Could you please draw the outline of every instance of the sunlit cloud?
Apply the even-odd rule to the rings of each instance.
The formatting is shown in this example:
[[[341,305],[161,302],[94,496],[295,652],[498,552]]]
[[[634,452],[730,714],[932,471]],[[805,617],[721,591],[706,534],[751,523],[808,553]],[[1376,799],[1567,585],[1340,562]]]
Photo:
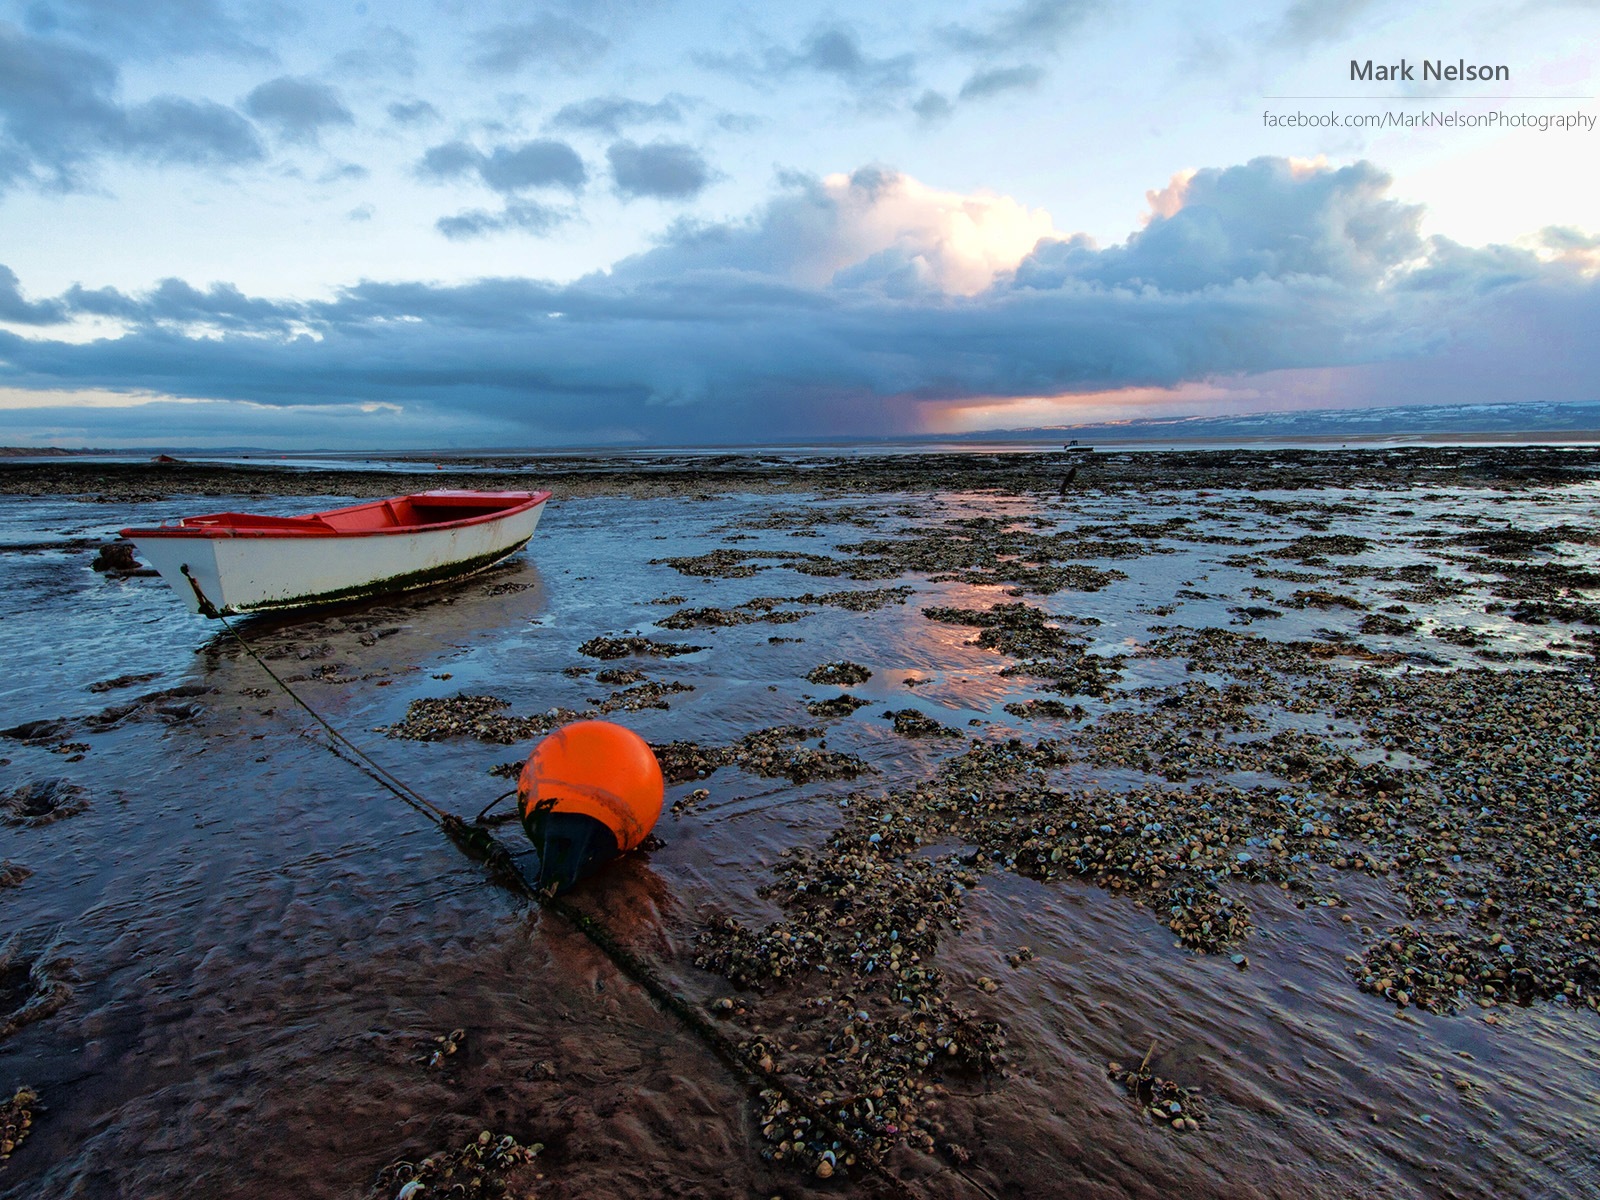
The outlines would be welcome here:
[[[1029,208],[1010,197],[982,192],[967,194],[938,190],[902,174],[880,173],[868,179],[859,172],[853,176],[834,174],[822,180],[823,190],[841,209],[835,273],[854,266],[857,279],[875,256],[888,255],[896,261],[914,266],[920,279],[947,294],[969,296],[981,292],[1018,265],[1044,238],[1061,237],[1047,211]]]

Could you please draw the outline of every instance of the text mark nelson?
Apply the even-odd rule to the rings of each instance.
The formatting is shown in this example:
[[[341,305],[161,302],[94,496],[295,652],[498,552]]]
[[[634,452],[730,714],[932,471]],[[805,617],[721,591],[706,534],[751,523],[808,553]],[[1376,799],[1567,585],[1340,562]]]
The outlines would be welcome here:
[[[1421,63],[1421,80],[1426,81],[1462,81],[1509,82],[1512,77],[1508,65],[1467,65],[1463,59],[1451,66],[1443,60],[1423,59]],[[1370,59],[1363,61],[1350,60],[1350,80],[1355,81],[1415,81],[1414,64],[1405,59],[1393,64],[1376,64]]]

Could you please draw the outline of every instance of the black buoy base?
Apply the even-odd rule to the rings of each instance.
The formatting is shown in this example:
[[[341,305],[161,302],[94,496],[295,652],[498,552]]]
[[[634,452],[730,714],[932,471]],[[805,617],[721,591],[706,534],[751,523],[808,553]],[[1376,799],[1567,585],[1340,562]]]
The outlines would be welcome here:
[[[536,808],[524,818],[524,828],[539,857],[536,885],[539,890],[560,895],[619,855],[619,850],[614,833],[600,821],[587,815]]]

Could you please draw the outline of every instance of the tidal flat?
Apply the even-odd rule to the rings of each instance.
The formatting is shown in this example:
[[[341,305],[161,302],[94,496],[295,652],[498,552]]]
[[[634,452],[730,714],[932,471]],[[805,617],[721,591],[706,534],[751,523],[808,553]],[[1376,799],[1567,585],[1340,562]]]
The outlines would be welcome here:
[[[1600,696],[1600,448],[1478,447],[997,454],[505,458],[400,474],[178,463],[0,462],[0,1197],[213,1197],[577,1196],[1552,1197],[1600,1195]],[[583,715],[621,722],[651,741],[669,784],[654,839],[546,910],[497,885],[431,825],[328,749],[326,735],[221,625],[187,613],[160,579],[92,569],[117,529],[210,510],[301,512],[429,487],[550,488],[555,494],[528,550],[488,574],[383,602],[234,622],[234,629],[303,700],[411,788],[464,818],[494,806],[541,735]]]

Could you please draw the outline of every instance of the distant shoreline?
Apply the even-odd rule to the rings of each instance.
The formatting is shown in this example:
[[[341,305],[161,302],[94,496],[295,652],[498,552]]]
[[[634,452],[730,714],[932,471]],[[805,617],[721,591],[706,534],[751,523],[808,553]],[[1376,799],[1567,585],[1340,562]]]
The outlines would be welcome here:
[[[1010,446],[1013,452],[1030,452],[1065,445],[1100,450],[1169,449],[1178,451],[1271,448],[1296,449],[1484,446],[1530,447],[1600,445],[1600,429],[1415,430],[1388,432],[1242,432],[1174,433],[1179,426],[1145,425],[1049,429],[991,430],[949,435],[922,435],[900,438],[817,440],[732,445],[606,446],[557,447],[544,450],[528,448],[300,450],[253,447],[55,447],[0,446],[0,460],[77,458],[152,461],[164,455],[188,459],[258,460],[265,466],[281,460],[371,461],[445,463],[538,457],[587,458],[727,454],[745,456],[773,453],[785,455],[964,453],[991,453]]]

